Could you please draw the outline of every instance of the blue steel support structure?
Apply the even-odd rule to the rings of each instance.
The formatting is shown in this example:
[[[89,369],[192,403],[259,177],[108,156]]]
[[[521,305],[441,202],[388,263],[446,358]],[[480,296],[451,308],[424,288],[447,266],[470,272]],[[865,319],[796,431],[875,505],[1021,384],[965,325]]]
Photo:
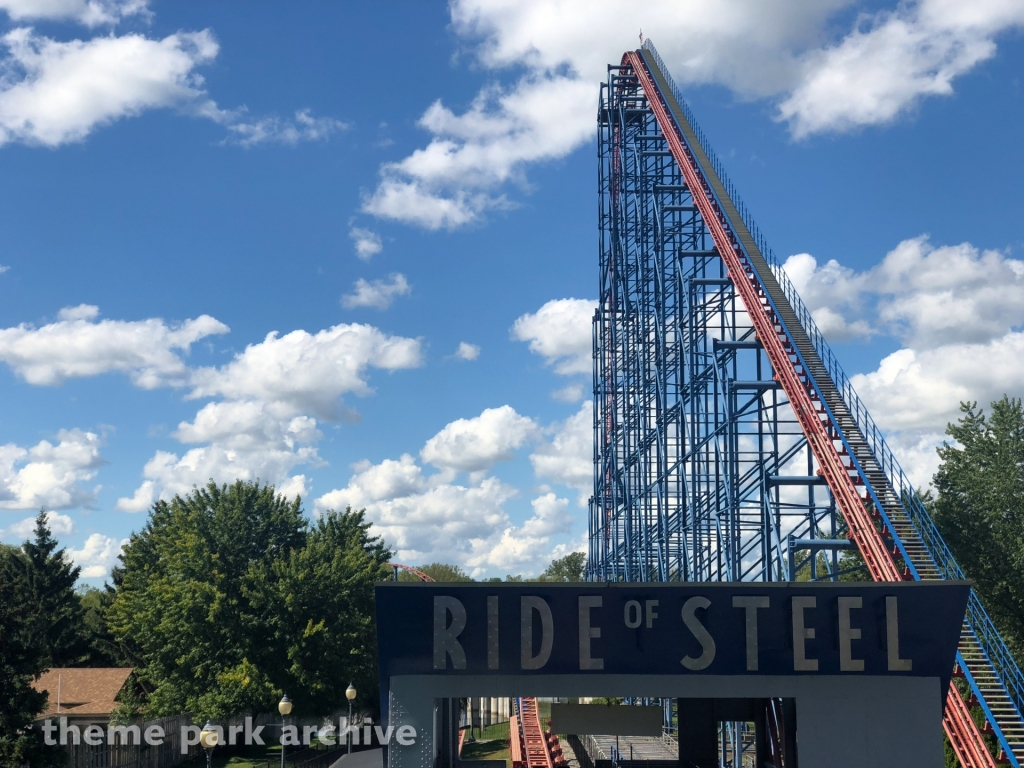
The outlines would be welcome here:
[[[746,270],[765,299],[753,312],[771,311],[775,329],[788,343],[785,361],[803,377],[843,464],[873,522],[869,536],[884,547],[864,551],[873,578],[964,578],[928,514],[731,184],[649,40],[639,52],[628,52],[602,85],[598,117],[600,270],[599,305],[594,317],[595,493],[591,500],[588,578],[612,581],[768,581],[790,579],[790,557],[813,578],[837,578],[843,563],[838,553],[856,537],[863,550],[866,535],[860,526],[854,535],[836,497],[843,489],[829,487],[806,434],[807,420],[801,424],[751,318],[697,204],[711,201],[739,236],[735,252],[754,265]],[[1024,677],[975,595],[971,597],[956,670],[966,695],[952,688],[944,724],[964,768],[1024,761]],[[703,166],[696,170],[710,182],[698,202],[684,177],[678,146],[684,137]],[[973,723],[968,707],[985,719],[983,730]],[[674,154],[665,130],[679,137]],[[880,550],[892,561],[876,567]],[[650,100],[658,99],[660,120]]]

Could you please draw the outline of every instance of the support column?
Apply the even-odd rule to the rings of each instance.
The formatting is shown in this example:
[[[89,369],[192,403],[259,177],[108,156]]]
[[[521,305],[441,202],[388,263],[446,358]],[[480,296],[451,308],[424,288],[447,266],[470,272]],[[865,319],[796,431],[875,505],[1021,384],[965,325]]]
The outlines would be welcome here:
[[[717,722],[715,716],[713,699],[681,698],[677,700],[679,758],[681,768],[718,768]]]

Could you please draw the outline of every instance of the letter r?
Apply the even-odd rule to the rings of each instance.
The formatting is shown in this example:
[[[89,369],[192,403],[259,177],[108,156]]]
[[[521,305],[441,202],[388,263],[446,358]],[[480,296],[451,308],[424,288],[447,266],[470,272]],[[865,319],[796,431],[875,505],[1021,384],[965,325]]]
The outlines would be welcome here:
[[[460,601],[451,596],[434,596],[433,628],[433,668],[437,670],[447,669],[447,658],[451,658],[453,669],[466,669],[467,665],[465,651],[457,638],[465,628],[467,619],[466,609]],[[447,623],[449,613],[451,617],[451,624]]]

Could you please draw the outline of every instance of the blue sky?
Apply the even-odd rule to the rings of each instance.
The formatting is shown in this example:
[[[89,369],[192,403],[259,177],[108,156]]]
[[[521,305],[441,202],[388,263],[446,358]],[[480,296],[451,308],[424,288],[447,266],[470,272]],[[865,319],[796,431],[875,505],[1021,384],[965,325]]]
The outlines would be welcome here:
[[[309,513],[348,504],[364,508],[404,562],[456,561],[476,574],[533,573],[584,542],[590,477],[589,316],[597,284],[595,117],[598,80],[643,31],[654,40],[776,252],[790,258],[787,268],[903,462],[920,485],[935,468],[934,446],[961,399],[988,400],[1024,390],[1023,146],[1024,7],[1008,0],[970,3],[742,2],[586,3],[559,2],[181,3],[139,0],[0,0],[0,266],[0,540],[16,543],[41,505],[90,580],[103,580],[125,536],[142,526],[151,500],[187,491],[194,483],[256,477],[302,495]]]

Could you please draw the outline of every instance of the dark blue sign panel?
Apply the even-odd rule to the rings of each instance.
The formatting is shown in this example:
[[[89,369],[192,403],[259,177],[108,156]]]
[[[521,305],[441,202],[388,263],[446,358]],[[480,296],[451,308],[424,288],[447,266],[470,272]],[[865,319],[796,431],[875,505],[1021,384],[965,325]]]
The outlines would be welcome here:
[[[381,682],[395,675],[548,675],[552,674],[715,675],[908,675],[941,678],[945,687],[951,674],[970,587],[967,582],[845,583],[495,584],[380,583],[376,588],[377,630]]]

